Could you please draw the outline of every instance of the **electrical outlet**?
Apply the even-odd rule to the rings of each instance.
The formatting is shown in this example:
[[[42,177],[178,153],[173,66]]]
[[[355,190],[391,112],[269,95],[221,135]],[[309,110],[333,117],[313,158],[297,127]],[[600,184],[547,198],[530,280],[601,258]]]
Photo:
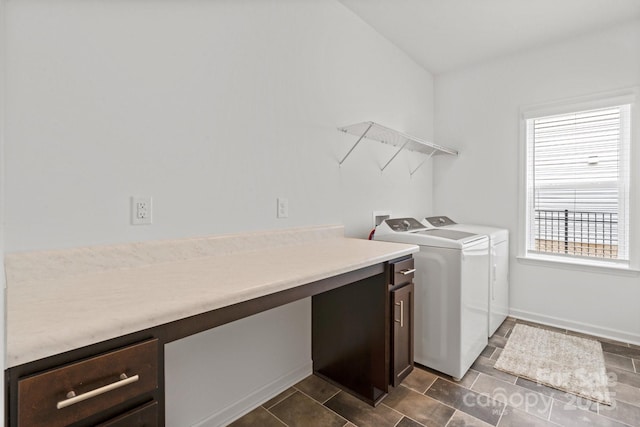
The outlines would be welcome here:
[[[139,197],[131,197],[131,221],[132,225],[147,225],[152,224],[152,198],[149,196]]]
[[[288,218],[289,214],[289,204],[288,199],[284,198],[277,198],[277,218]]]

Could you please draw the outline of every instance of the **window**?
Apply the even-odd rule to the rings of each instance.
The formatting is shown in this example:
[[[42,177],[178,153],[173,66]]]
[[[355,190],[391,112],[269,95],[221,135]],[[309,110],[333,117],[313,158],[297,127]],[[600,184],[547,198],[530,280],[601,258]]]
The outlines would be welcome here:
[[[631,103],[609,104],[599,108],[580,109],[548,115],[528,114],[525,118],[526,164],[526,253],[560,257],[578,258],[584,261],[603,261],[629,263],[629,151],[631,135]]]

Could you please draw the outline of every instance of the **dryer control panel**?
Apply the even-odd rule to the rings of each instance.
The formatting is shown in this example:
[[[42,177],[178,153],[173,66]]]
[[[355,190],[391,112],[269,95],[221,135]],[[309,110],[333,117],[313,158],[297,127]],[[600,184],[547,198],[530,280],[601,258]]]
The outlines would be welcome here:
[[[385,220],[386,224],[394,231],[399,232],[403,232],[421,230],[425,229],[424,225],[414,218],[407,217],[409,218],[399,218],[389,219]]]
[[[445,216],[432,216],[434,217],[429,217],[425,218],[425,221],[429,224],[434,227],[440,227],[445,226],[454,225],[457,223]]]

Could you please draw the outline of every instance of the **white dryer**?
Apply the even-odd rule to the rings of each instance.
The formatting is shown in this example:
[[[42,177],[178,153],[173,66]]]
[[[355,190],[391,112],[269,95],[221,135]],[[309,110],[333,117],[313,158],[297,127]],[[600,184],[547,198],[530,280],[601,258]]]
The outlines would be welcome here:
[[[420,251],[414,255],[415,264],[414,361],[449,375],[458,380],[462,377],[487,345],[489,252],[488,236],[455,230],[429,229],[413,217],[386,220],[376,228],[373,239],[378,240],[420,245]]]
[[[435,228],[457,230],[474,233],[487,235],[489,238],[490,252],[489,267],[490,265],[489,288],[489,311],[488,336],[491,337],[509,314],[509,233],[508,229],[472,224],[459,224],[444,216],[425,217],[424,225],[431,229]]]

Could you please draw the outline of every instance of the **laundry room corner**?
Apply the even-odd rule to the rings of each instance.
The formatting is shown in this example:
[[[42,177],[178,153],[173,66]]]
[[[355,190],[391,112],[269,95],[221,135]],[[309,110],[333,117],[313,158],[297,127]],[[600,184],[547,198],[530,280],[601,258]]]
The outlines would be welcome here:
[[[640,313],[635,302],[640,299],[637,265],[627,273],[604,269],[599,271],[578,267],[568,269],[558,264],[526,263],[518,259],[524,248],[522,236],[524,221],[519,214],[519,204],[523,199],[520,156],[523,149],[520,133],[520,112],[523,107],[548,102],[565,102],[579,96],[600,94],[640,86],[640,22],[636,20],[549,46],[544,46],[474,65],[464,69],[438,75],[435,79],[436,108],[435,117],[436,138],[458,141],[461,154],[457,159],[437,158],[434,167],[434,205],[440,214],[449,215],[458,222],[480,223],[510,229],[510,256],[511,312],[514,316],[620,340],[640,343]],[[631,223],[636,225],[640,214],[638,186],[634,186]],[[634,243],[632,261],[638,263],[638,228],[632,230],[631,239]],[[639,140],[636,129],[635,148]]]

